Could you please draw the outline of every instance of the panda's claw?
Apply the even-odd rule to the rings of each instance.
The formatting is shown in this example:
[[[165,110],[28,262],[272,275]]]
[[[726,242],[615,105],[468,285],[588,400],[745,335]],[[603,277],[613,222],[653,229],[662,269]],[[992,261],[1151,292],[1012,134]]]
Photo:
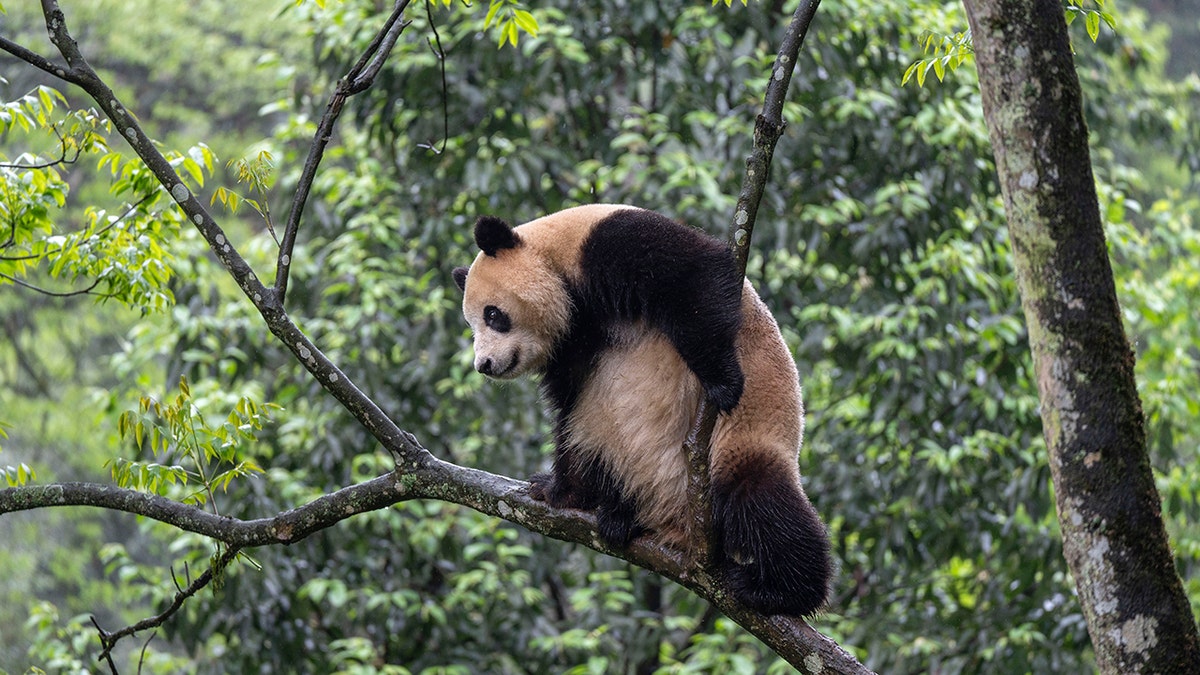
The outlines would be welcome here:
[[[539,473],[530,476],[528,492],[531,499],[542,502],[550,502],[551,493],[555,482],[553,474],[547,473]]]
[[[706,394],[710,402],[722,413],[729,413],[737,406],[743,393],[744,380],[741,376],[731,381],[712,384],[706,387]]]

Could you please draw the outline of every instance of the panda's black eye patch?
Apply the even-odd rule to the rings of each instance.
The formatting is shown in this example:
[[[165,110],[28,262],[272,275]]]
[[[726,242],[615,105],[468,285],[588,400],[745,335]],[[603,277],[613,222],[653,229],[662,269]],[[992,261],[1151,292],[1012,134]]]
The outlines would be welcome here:
[[[484,308],[483,316],[485,324],[494,331],[501,333],[507,333],[511,328],[511,321],[509,315],[502,310],[495,306],[489,305]]]

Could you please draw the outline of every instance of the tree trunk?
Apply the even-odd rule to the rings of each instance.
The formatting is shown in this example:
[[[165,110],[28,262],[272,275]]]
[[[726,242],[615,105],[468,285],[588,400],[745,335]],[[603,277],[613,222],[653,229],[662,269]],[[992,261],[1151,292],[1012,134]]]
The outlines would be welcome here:
[[[994,151],[1008,219],[1017,277],[1034,361],[1065,556],[1074,578],[1101,672],[1200,673],[1200,638],[1172,558],[1147,452],[1143,415],[1134,380],[1134,357],[1123,330],[1090,164],[1087,129],[1082,116],[1080,87],[1073,63],[1062,4],[1055,0],[964,0],[974,41],[985,114]]]

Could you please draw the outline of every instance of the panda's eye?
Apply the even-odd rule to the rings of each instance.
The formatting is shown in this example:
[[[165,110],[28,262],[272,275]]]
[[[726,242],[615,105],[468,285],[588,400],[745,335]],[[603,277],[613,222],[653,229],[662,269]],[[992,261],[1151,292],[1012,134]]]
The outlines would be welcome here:
[[[511,321],[509,317],[506,313],[495,306],[490,305],[485,307],[483,314],[484,321],[487,326],[493,330],[500,333],[505,333],[511,330]]]

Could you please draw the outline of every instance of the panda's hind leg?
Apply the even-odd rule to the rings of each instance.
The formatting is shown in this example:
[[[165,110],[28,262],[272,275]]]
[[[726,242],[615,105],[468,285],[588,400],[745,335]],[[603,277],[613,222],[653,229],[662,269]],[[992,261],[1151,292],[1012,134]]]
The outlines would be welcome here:
[[[622,495],[619,489],[602,498],[601,502],[596,510],[598,532],[602,541],[611,546],[618,548],[626,548],[635,537],[645,533],[645,529],[636,522],[637,509],[634,500]]]

